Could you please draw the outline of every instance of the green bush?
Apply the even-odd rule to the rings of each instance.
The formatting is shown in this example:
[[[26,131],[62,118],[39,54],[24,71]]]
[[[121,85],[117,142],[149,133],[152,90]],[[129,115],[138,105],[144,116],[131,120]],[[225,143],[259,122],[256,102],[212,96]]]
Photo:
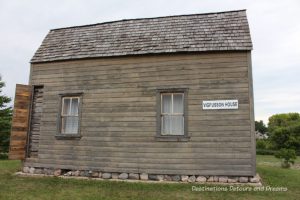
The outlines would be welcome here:
[[[256,149],[256,154],[259,155],[275,155],[278,151],[277,150],[263,149]]]
[[[294,149],[290,149],[282,148],[283,149],[279,149],[281,150],[275,154],[275,157],[281,159],[282,159],[282,163],[281,164],[282,168],[290,168],[291,164],[294,164],[295,160],[297,157],[296,158],[296,153]]]
[[[261,139],[257,139],[256,142],[256,148],[259,149],[266,149],[267,147],[267,140]]]
[[[257,139],[256,142],[256,154],[259,155],[273,155],[278,151],[274,149],[270,140],[268,139]]]
[[[275,128],[273,132],[271,134],[270,140],[271,140],[273,144],[276,149],[280,149],[284,148],[289,149],[293,149],[297,151],[300,151],[300,123],[296,123],[298,124],[291,125],[290,127],[279,127]]]
[[[0,153],[0,160],[3,160],[8,159],[8,154],[6,153]]]
[[[270,133],[270,140],[274,149],[294,149],[298,155],[300,152],[300,117],[299,113],[287,113],[285,114],[277,114],[270,117],[269,120],[268,129]]]

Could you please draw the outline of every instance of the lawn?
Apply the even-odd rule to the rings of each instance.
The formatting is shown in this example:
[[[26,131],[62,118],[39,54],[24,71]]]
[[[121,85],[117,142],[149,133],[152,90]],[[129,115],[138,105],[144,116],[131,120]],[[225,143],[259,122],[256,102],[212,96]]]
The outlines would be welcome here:
[[[300,169],[281,169],[279,166],[279,161],[271,156],[257,156],[257,171],[262,176],[264,186],[279,187],[287,187],[289,191],[283,192],[230,192],[198,192],[192,191],[192,186],[204,186],[197,184],[181,184],[151,183],[137,183],[106,181],[81,180],[54,178],[48,177],[44,178],[22,177],[18,177],[12,174],[19,170],[21,165],[19,161],[12,161],[4,160],[0,161],[0,199],[11,200],[22,199],[22,200],[31,199],[56,199],[70,199],[74,200],[79,199],[163,199],[249,199],[288,199],[292,200],[300,199]],[[300,158],[297,161],[299,165]],[[205,185],[211,187],[213,185]]]

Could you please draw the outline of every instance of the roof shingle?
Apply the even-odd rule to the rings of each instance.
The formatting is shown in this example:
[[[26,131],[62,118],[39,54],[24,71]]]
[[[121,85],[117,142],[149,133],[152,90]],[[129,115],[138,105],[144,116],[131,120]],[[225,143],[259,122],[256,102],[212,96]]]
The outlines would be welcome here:
[[[133,19],[102,23],[90,25],[70,27],[50,30],[50,31],[33,57],[31,63],[76,59],[115,56],[179,52],[194,52],[213,51],[236,50],[252,50],[252,44],[245,10],[202,14],[173,16],[153,18]]]

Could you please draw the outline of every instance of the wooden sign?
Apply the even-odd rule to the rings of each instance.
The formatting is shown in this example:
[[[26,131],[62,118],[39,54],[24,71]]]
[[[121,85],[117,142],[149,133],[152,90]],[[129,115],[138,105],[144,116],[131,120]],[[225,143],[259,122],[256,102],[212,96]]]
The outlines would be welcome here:
[[[207,101],[203,101],[202,106],[203,106],[203,110],[209,110],[230,109],[238,109],[238,100],[209,100]]]
[[[31,96],[31,86],[17,84],[16,86],[16,90],[14,104],[13,115],[11,132],[10,141],[9,155],[9,159],[23,159],[25,158],[28,129],[28,124],[30,108]]]

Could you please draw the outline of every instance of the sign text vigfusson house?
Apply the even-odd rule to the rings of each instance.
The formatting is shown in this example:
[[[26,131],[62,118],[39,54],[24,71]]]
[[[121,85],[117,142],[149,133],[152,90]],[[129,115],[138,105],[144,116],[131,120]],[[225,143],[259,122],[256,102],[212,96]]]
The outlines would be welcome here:
[[[203,104],[203,108],[204,110],[213,109],[238,109],[238,100],[211,100],[209,101],[203,101],[202,106]]]

